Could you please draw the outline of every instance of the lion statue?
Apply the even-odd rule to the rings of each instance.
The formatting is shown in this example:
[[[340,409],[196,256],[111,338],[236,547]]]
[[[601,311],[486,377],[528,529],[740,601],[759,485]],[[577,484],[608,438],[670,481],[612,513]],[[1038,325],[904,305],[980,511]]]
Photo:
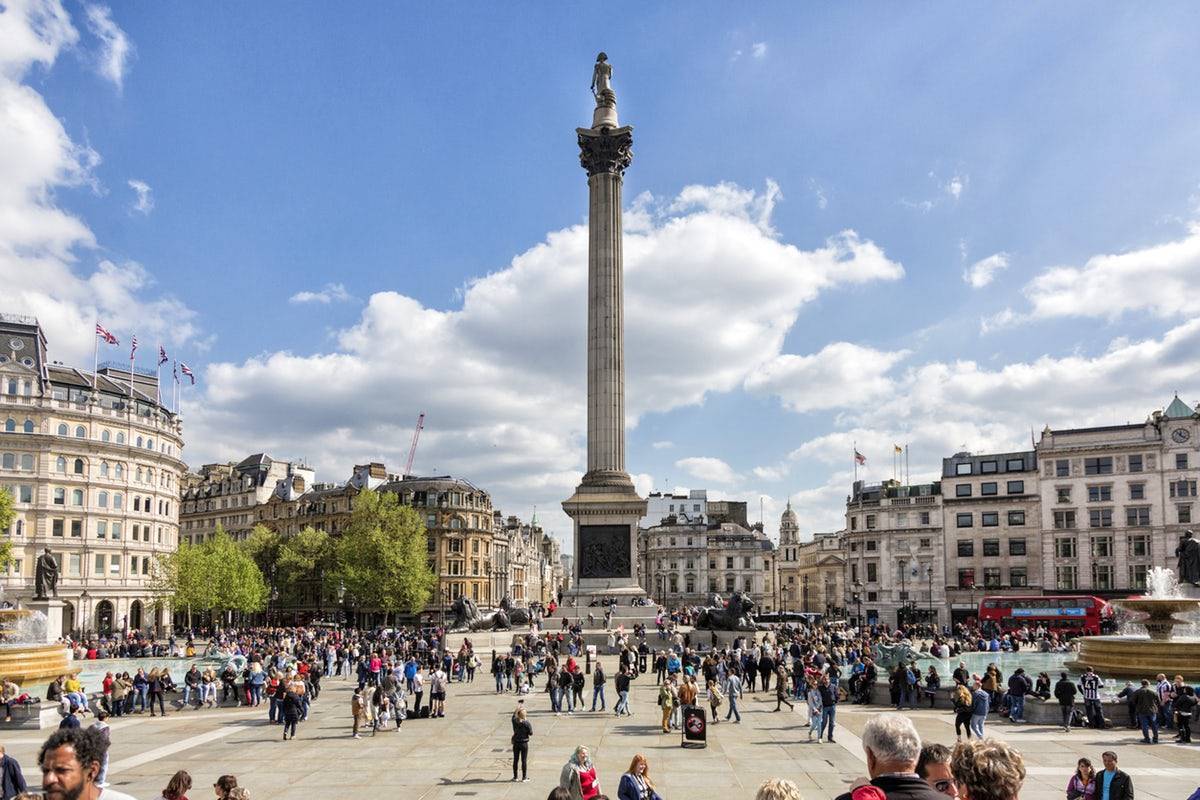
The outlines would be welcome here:
[[[531,617],[530,613],[527,609],[515,607],[512,598],[506,595],[500,600],[499,609],[507,615],[508,620],[511,625],[527,625],[531,622]]]
[[[455,614],[455,619],[448,628],[449,632],[465,632],[489,630],[507,630],[511,627],[507,614],[502,610],[486,613],[480,612],[475,604],[471,599],[464,596],[458,596],[450,608]]]
[[[735,592],[730,598],[727,604],[722,601],[719,595],[714,594],[710,599],[712,605],[699,613],[694,626],[697,630],[755,631],[759,629],[753,617],[754,603],[746,592]]]
[[[873,648],[873,654],[876,665],[889,670],[900,664],[905,664],[932,659],[928,654],[922,654],[912,648],[908,642],[902,641],[892,645],[880,643],[875,644]]]

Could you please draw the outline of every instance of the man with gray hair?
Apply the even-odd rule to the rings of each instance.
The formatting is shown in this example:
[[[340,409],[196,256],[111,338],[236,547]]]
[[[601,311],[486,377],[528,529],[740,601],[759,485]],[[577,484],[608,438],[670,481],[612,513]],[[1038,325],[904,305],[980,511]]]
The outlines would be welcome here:
[[[894,713],[881,713],[869,720],[863,728],[862,739],[871,785],[880,789],[888,800],[946,800],[945,795],[939,792],[916,774],[916,768],[922,745],[920,738],[912,722],[908,717]],[[838,796],[837,800],[851,800],[851,791]]]

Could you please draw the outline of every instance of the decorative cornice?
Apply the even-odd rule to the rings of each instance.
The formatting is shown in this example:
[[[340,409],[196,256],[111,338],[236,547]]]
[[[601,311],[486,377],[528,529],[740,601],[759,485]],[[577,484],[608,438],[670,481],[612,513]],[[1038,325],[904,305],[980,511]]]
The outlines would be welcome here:
[[[605,127],[600,129],[578,128],[577,132],[581,165],[587,172],[589,176],[600,174],[610,174],[623,175],[633,160],[632,143],[632,125],[614,129]]]

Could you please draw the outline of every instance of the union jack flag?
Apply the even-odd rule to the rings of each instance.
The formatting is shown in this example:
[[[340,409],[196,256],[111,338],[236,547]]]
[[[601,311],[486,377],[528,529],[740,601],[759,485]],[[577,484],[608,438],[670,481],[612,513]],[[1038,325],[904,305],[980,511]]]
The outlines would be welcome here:
[[[102,337],[107,344],[114,345],[118,345],[119,341],[117,337],[104,328],[101,324],[97,322],[95,334]]]
[[[195,377],[193,371],[183,362],[179,362],[180,371],[186,376],[190,379],[192,385],[196,384],[195,383]]]
[[[135,354],[138,346],[138,341],[136,335],[133,335],[131,341],[131,360],[133,360]]]
[[[159,350],[159,355],[158,366],[165,364],[169,360],[164,348],[161,344]]]

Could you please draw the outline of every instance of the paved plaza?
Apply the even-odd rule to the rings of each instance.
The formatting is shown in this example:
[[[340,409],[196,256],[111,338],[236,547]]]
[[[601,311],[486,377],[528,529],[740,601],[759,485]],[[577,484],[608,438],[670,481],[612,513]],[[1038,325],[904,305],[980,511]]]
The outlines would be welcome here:
[[[186,711],[161,719],[138,716],[113,722],[110,779],[113,786],[142,800],[156,797],[174,770],[187,768],[195,782],[192,798],[204,798],[219,774],[234,773],[255,800],[380,797],[445,798],[545,798],[575,745],[590,746],[605,791],[615,797],[619,777],[636,751],[646,754],[663,798],[751,798],[762,780],[777,775],[797,781],[806,800],[833,798],[866,769],[857,734],[874,710],[839,705],[836,744],[808,743],[803,711],[774,713],[774,693],[747,695],[743,703],[743,723],[711,726],[706,749],[682,749],[679,734],[660,734],[653,676],[641,676],[632,693],[633,718],[587,712],[554,717],[544,693],[528,698],[534,732],[530,750],[530,783],[511,784],[509,716],[516,703],[513,694],[494,695],[491,677],[481,672],[474,684],[452,684],[446,719],[407,721],[399,734],[390,730],[354,741],[349,734],[350,682],[329,679],[308,721],[300,725],[298,740],[282,742],[280,729],[266,723],[266,708]],[[1200,784],[1200,748],[1166,744],[1143,747],[1129,730],[1064,732],[1050,727],[989,722],[988,731],[1011,741],[1024,753],[1029,774],[1021,800],[1060,800],[1076,758],[1087,755],[1098,765],[1101,750],[1116,749],[1122,767],[1133,776],[1139,800],[1185,800]],[[949,712],[920,710],[910,713],[924,739],[950,744],[955,740]],[[2,743],[20,761],[31,783],[41,780],[34,766],[37,748],[46,736],[23,730]]]

